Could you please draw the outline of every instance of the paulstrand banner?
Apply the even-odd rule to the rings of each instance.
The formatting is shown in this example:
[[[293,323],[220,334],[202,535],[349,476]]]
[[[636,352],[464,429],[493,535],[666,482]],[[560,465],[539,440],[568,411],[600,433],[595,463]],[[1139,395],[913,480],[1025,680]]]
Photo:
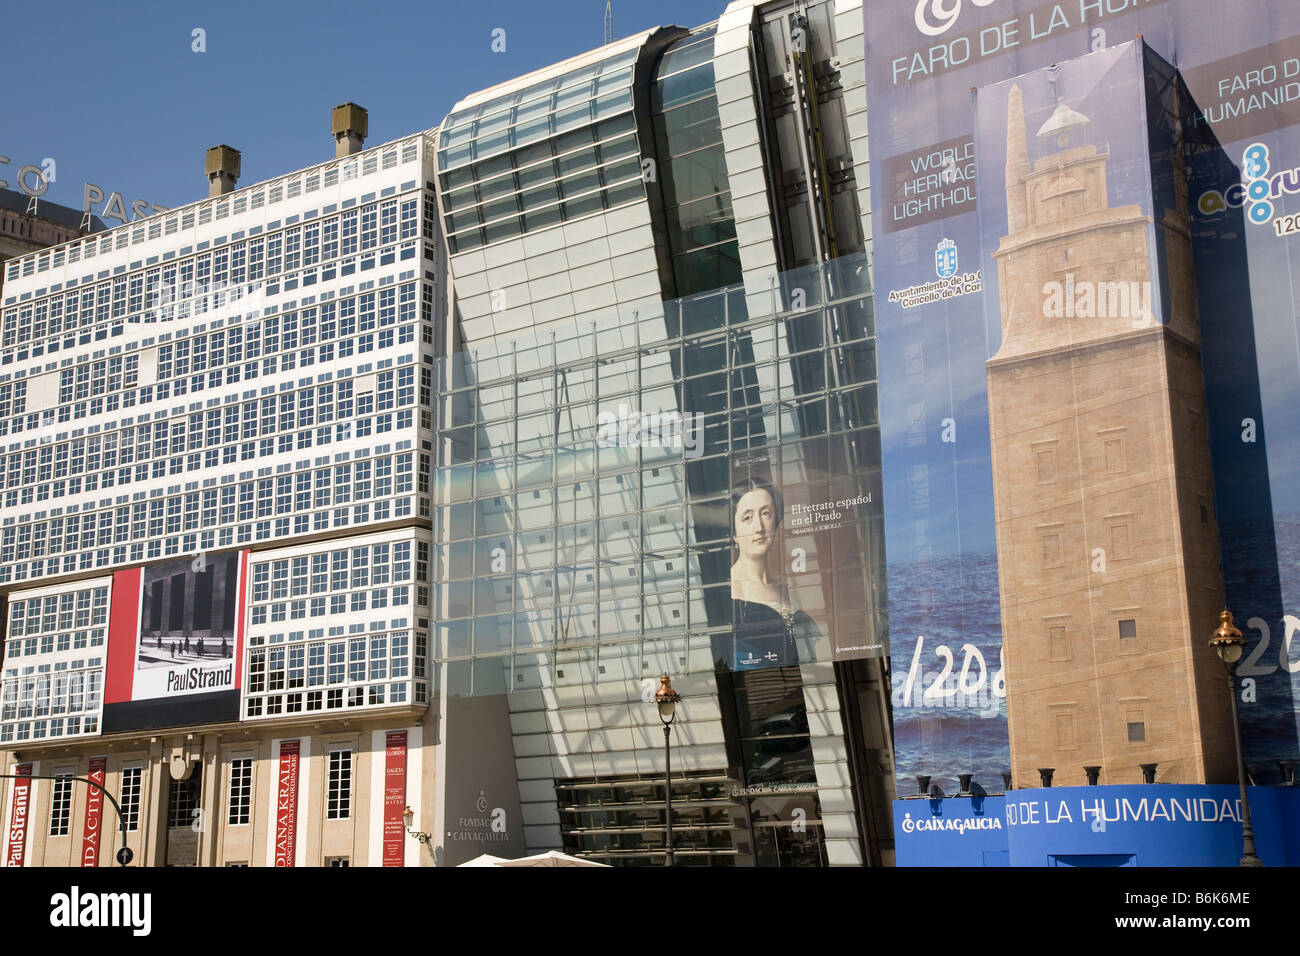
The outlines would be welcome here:
[[[1211,0],[869,0],[865,3],[886,546],[897,774],[926,776],[947,789],[965,772],[992,789],[1014,764],[1006,695],[1043,699],[1053,673],[1067,674],[1110,641],[1118,654],[1205,644],[1217,622],[1206,610],[1220,595],[1194,597],[1199,578],[1220,561],[1226,602],[1248,638],[1239,698],[1246,752],[1256,783],[1278,782],[1278,760],[1296,759],[1300,612],[1300,457],[1288,438],[1300,431],[1300,354],[1292,263],[1300,222],[1300,6],[1284,0],[1225,5]],[[1052,406],[1031,400],[1037,372],[1020,360],[1058,334],[1067,350],[1084,334],[1136,341],[1161,329],[1200,350],[1204,397],[1170,402],[1172,435],[1208,435],[1207,468],[1184,456],[1168,462],[1181,533],[1153,539],[1121,508],[1080,512],[1078,527],[1028,519],[1023,512],[1076,474],[1133,476],[1154,463],[1128,435],[1081,415],[1073,451],[1018,442]],[[1088,621],[1035,605],[1035,587],[1083,562],[1087,574],[1138,579],[1169,559],[1190,567],[1180,611],[1157,610],[1149,593],[1088,610]],[[1161,691],[1151,700],[1093,704],[1137,745],[1159,745]],[[1034,727],[1084,764],[1087,721],[1045,709]],[[1053,251],[1062,261],[1044,265],[1040,217],[1069,217],[1097,231]],[[1109,385],[1059,396],[1071,412],[1116,399],[1133,383],[1113,376]],[[1042,160],[1066,154],[1071,175],[1034,177]],[[1174,396],[1192,377],[1176,358],[1163,385]],[[1194,268],[1194,286],[1169,280],[1188,263]],[[1080,765],[1057,783],[1083,783]],[[1177,130],[1158,116],[1163,110],[1179,115]],[[1151,158],[1184,156],[1176,169]]]
[[[243,640],[246,559],[248,551],[199,555],[114,573],[105,687],[104,728],[107,732],[237,720]]]

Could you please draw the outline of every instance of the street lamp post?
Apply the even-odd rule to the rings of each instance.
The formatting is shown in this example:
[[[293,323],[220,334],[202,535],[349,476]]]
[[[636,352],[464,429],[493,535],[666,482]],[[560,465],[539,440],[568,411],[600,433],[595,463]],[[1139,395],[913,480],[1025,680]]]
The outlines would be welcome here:
[[[661,686],[655,694],[655,700],[664,730],[665,746],[666,843],[665,866],[672,866],[674,861],[672,835],[671,759],[670,731],[675,715],[675,708],[682,698],[671,686],[669,675],[661,676]]]
[[[424,832],[413,830],[414,810],[408,805],[404,808],[403,815],[403,821],[407,834],[415,838],[422,845],[430,844],[432,837],[431,833]]]
[[[1220,616],[1220,626],[1213,633],[1209,642],[1224,665],[1230,697],[1238,780],[1242,809],[1243,843],[1243,856],[1238,866],[1243,867],[1258,867],[1263,865],[1256,853],[1249,806],[1239,724],[1235,677],[1233,667],[1243,654],[1245,641],[1240,630],[1233,625],[1233,614],[1225,609]]]

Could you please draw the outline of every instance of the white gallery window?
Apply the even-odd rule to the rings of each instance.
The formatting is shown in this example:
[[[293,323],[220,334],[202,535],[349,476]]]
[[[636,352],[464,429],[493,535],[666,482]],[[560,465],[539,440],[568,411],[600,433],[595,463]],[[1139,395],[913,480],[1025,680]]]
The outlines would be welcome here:
[[[352,752],[349,748],[329,751],[327,797],[327,820],[338,820],[350,818],[350,810],[352,783]]]
[[[229,796],[228,825],[244,825],[250,822],[252,787],[252,758],[236,758],[231,761]]]
[[[70,823],[73,781],[70,776],[62,776],[53,781],[49,836],[68,836]]]

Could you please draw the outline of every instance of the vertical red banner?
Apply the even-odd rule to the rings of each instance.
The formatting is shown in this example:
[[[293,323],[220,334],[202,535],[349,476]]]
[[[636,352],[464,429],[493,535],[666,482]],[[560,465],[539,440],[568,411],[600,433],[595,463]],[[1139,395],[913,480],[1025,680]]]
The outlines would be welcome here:
[[[25,845],[30,803],[30,794],[31,780],[23,775],[32,773],[32,763],[23,763],[15,766],[14,771],[18,778],[14,782],[12,794],[10,822],[8,832],[8,848],[5,865],[21,867],[25,859]]]
[[[143,571],[140,567],[114,572],[111,595],[104,695],[104,702],[108,704],[132,701],[136,654],[141,622],[141,594]]]
[[[80,866],[85,867],[97,867],[98,863],[102,824],[103,792],[100,787],[87,786],[88,791],[83,831],[83,846]],[[107,761],[106,757],[90,758],[89,765],[88,779],[101,786],[104,782]]]
[[[387,732],[386,743],[383,835],[383,867],[403,867],[406,832],[403,816],[406,803],[406,776],[407,732]]]
[[[291,867],[295,865],[296,855],[296,834],[300,741],[281,741],[277,795],[277,812],[275,854],[275,867]]]

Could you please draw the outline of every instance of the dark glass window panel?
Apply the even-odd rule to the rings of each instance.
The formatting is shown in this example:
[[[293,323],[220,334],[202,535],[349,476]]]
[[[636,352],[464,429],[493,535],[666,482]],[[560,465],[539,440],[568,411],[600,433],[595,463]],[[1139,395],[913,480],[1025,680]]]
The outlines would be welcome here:
[[[635,126],[633,115],[626,114],[621,116],[602,121],[594,126],[596,141],[604,141],[626,133],[632,132]]]
[[[513,175],[505,175],[490,181],[480,182],[479,187],[479,194],[481,199],[485,201],[514,192],[516,190],[515,179]]]
[[[611,184],[631,181],[639,186],[643,178],[643,171],[639,157],[633,156],[606,166],[602,172],[605,184]]]
[[[664,52],[656,69],[656,77],[661,77],[712,61],[716,28],[711,27],[698,33],[690,35],[674,42]]]
[[[552,149],[550,140],[520,148],[514,154],[514,166],[518,169],[543,161],[551,157]]]
[[[626,135],[602,142],[599,148],[600,162],[606,164],[618,159],[636,157],[631,164],[639,171],[640,164],[635,136]]]
[[[632,109],[632,94],[630,89],[625,89],[620,91],[612,92],[598,96],[593,102],[593,113],[597,119]]]
[[[475,155],[479,157],[492,155],[512,145],[511,131],[506,128],[481,137],[475,142]]]
[[[606,190],[607,203],[610,208],[629,202],[642,200],[645,195],[644,185],[639,179]]]
[[[756,863],[760,866],[793,867],[819,867],[828,865],[828,861],[822,827],[809,825],[803,832],[795,832],[791,826],[761,826],[754,829]]]
[[[712,292],[706,294],[696,295],[681,300],[678,313],[682,323],[682,332],[687,335],[721,328],[728,318],[733,322],[737,321],[735,310],[738,301],[743,303],[743,296],[728,296]],[[716,340],[720,344],[724,341],[720,338]],[[723,360],[718,358],[719,363]]]
[[[690,252],[673,258],[674,277],[679,294],[689,294],[698,290],[716,288],[737,282],[742,278],[737,243],[732,241],[727,243]]]
[[[564,212],[566,219],[572,219],[599,211],[604,208],[601,194],[595,193],[586,197],[564,203]]]
[[[561,211],[559,205],[555,205],[533,212],[526,212],[524,218],[526,231],[532,231],[556,224],[561,221]]]
[[[564,180],[561,186],[566,197],[573,197],[590,191],[599,188],[600,184],[598,173],[593,171],[577,175]]]
[[[729,194],[721,194],[667,209],[668,228],[670,232],[669,241],[674,252],[685,252],[736,238],[735,220],[732,211]]]
[[[545,163],[519,171],[517,175],[520,188],[525,189],[543,184],[552,183],[558,178],[553,163]]]
[[[574,151],[558,158],[557,162],[562,176],[577,171],[594,167],[597,162],[596,149],[593,145],[586,148]]]
[[[471,187],[443,193],[442,197],[444,211],[453,212],[473,205],[478,201],[475,189]]]
[[[724,152],[721,147],[696,151],[660,164],[659,174],[663,183],[666,205],[678,205],[696,199],[728,191],[729,185]]]
[[[444,191],[467,185],[472,185],[476,179],[472,167],[465,167],[442,174],[440,181],[441,186]]]
[[[482,230],[471,230],[449,238],[450,251],[454,253],[468,251],[484,245]]]
[[[516,236],[520,234],[520,226],[518,218],[513,218],[485,227],[484,231],[485,241],[489,243]]]
[[[656,140],[667,144],[671,155],[678,156],[703,147],[722,144],[721,128],[716,99],[709,97],[653,115]]]
[[[656,82],[651,89],[651,108],[655,111],[660,111],[713,93],[715,88],[713,70],[711,63],[670,76]]]
[[[602,64],[602,72],[596,77],[595,92],[599,95],[605,94],[629,87],[632,82],[632,66],[612,67],[608,64]]]
[[[556,185],[552,183],[529,190],[521,194],[521,199],[524,211],[535,210],[558,202],[560,197]]]
[[[439,156],[439,163],[444,168],[461,165],[468,162],[472,157],[472,144],[466,143],[455,147],[440,151]]]
[[[513,140],[514,144],[526,144],[549,135],[550,129],[550,113],[544,112],[539,116],[519,122],[512,131]],[[549,143],[544,144],[549,148]]]
[[[688,406],[691,411],[709,413],[723,411],[727,408],[728,374],[722,371],[691,378],[684,383],[684,392],[691,400]],[[707,368],[714,364],[707,361],[707,356],[701,356],[698,367]],[[701,352],[707,353],[719,351],[715,349],[701,348]]]
[[[446,216],[448,230],[454,232],[480,224],[482,220],[479,207],[475,206]]]
[[[504,216],[519,213],[519,204],[517,196],[512,195],[486,204],[482,207],[484,221],[489,223]]]
[[[593,132],[590,127],[565,133],[554,138],[555,153],[563,153],[592,143]]]
[[[553,119],[553,128],[557,131],[571,130],[575,126],[588,124],[591,117],[591,102],[587,101],[578,105],[556,110]],[[589,129],[583,131],[590,135]]]
[[[474,168],[475,172],[475,181],[480,183],[484,180],[512,169],[512,161],[509,155],[491,158],[477,163]]]

